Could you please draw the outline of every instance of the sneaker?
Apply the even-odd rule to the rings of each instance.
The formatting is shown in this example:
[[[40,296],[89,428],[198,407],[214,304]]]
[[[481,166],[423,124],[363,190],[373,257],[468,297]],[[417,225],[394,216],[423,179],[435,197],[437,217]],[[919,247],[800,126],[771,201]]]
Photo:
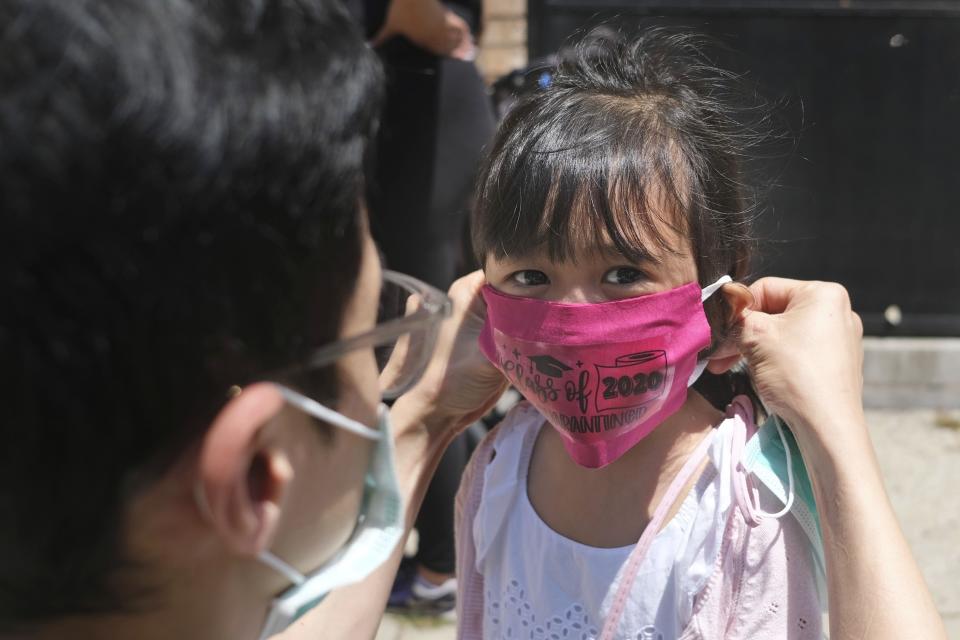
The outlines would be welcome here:
[[[456,598],[457,582],[455,578],[451,578],[439,585],[434,585],[424,579],[414,571],[408,588],[404,588],[395,581],[394,588],[387,607],[396,612],[415,613],[425,615],[441,615],[453,611],[456,605]]]
[[[440,585],[434,585],[418,575],[414,579],[412,587],[413,604],[416,609],[424,612],[438,614],[452,611],[456,605],[457,582],[455,578],[450,578]]]

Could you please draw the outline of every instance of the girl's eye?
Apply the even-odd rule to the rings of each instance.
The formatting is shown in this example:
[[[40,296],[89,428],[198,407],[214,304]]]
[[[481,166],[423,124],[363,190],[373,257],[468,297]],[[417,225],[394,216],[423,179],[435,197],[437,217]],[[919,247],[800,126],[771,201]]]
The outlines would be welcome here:
[[[645,274],[639,270],[631,267],[620,267],[609,270],[604,276],[602,281],[606,284],[623,285],[633,284],[645,280]]]
[[[516,284],[527,287],[539,286],[542,285],[549,284],[549,279],[543,272],[535,270],[522,270],[512,274],[511,278]]]

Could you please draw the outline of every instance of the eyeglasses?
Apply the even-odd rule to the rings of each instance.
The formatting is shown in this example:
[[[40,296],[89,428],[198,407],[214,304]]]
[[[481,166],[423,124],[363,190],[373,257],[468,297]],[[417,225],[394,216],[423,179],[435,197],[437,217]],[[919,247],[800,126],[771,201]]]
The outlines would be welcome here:
[[[450,314],[452,303],[446,294],[413,277],[384,269],[376,327],[367,332],[331,343],[317,349],[302,364],[284,373],[292,376],[331,364],[350,351],[373,347],[378,368],[381,395],[384,400],[395,399],[416,384],[429,362],[442,321]]]

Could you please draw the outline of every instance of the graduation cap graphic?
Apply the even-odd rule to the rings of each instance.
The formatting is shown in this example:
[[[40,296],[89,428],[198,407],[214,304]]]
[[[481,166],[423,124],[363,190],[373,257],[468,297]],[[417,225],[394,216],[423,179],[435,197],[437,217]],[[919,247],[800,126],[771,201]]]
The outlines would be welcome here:
[[[556,378],[561,378],[564,372],[572,370],[570,366],[549,355],[541,355],[537,356],[528,356],[537,371],[548,376]]]

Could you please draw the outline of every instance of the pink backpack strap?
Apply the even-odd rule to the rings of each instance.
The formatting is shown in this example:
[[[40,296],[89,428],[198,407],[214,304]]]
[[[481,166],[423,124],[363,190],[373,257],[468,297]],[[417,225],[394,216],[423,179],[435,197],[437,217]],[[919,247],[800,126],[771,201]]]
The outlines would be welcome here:
[[[743,463],[746,442],[757,435],[758,429],[755,423],[753,408],[748,398],[744,396],[737,396],[727,409],[727,418],[737,417],[743,421],[745,428],[734,429],[731,447],[731,454],[728,459],[729,468],[724,471],[731,478],[734,492],[734,501],[747,524],[752,527],[759,525],[761,518],[759,506],[759,492],[752,477],[747,471]]]
[[[788,495],[784,508],[776,513],[766,513],[760,507],[760,493],[752,473],[747,469],[745,464],[747,445],[752,438],[759,438],[759,429],[756,424],[752,404],[746,396],[737,396],[728,408],[726,417],[738,419],[741,424],[735,425],[731,447],[731,454],[728,458],[728,467],[723,471],[731,478],[734,491],[734,500],[744,519],[750,527],[757,527],[764,519],[778,519],[790,513],[794,498],[794,477],[790,451],[780,422],[775,425],[780,437],[783,448],[787,453]]]
[[[519,404],[493,429],[488,433],[474,451],[462,477],[455,503],[455,538],[458,586],[457,603],[457,638],[467,640],[482,637],[482,623],[485,604],[485,590],[483,576],[476,570],[477,550],[473,532],[473,526],[483,495],[485,472],[495,453],[494,445],[501,430],[512,426],[511,422],[531,418],[540,420],[537,428],[530,428],[523,435],[521,457],[527,464],[543,419],[526,402]],[[527,474],[525,467],[517,472]]]
[[[698,469],[709,449],[712,439],[709,435],[703,439],[695,450],[688,458],[686,462],[672,482],[656,509],[651,520],[645,529],[640,539],[628,558],[623,571],[622,577],[600,636],[600,640],[612,640],[615,636],[618,625],[631,590],[642,562],[671,509],[675,504],[681,492]]]
[[[473,523],[479,504],[483,486],[484,471],[491,458],[496,431],[494,428],[484,439],[474,452],[461,479],[461,484],[455,500],[455,523],[456,570],[458,581],[458,591],[456,600],[457,614],[457,638],[462,639],[478,638],[482,633],[482,617],[484,605],[484,589],[483,578],[475,569],[475,546],[473,538]]]

